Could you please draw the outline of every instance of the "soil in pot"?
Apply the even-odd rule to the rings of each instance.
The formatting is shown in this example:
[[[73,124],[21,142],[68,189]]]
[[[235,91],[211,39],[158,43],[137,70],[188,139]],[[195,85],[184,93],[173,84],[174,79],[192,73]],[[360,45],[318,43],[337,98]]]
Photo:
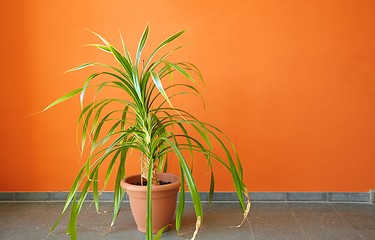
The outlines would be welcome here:
[[[135,185],[142,186],[147,186],[147,181],[142,181],[144,182],[136,182]],[[160,181],[159,179],[158,184],[159,185],[163,185],[170,184],[173,182],[168,182]]]

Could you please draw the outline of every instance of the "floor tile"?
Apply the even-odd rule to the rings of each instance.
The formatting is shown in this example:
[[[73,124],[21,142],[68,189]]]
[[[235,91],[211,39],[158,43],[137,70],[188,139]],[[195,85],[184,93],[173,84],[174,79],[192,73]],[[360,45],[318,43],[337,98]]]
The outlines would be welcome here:
[[[349,222],[352,227],[357,230],[375,230],[375,216],[374,214],[362,213],[345,213],[341,215],[343,216],[343,218],[348,222]]]
[[[363,213],[374,214],[375,216],[375,206],[374,204],[362,203],[332,203],[330,204],[337,212],[342,213]]]
[[[361,236],[363,239],[364,240],[374,240],[375,238],[375,230],[361,230],[357,232],[361,235]]]
[[[306,239],[303,233],[297,223],[288,204],[286,203],[259,203],[257,202],[252,204],[249,220],[252,233],[255,240],[272,239],[286,240],[293,239],[300,240],[298,239],[304,240]]]
[[[234,227],[241,223],[243,218],[243,214],[238,204],[226,204],[222,203],[218,204],[216,203],[207,205],[203,205],[204,214],[202,227],[202,239],[228,239],[228,235],[232,238],[239,239],[246,239],[253,240],[250,226],[248,221],[245,221],[241,228]]]
[[[276,213],[272,214],[265,212],[264,214],[258,213],[254,216],[250,217],[249,222],[250,220],[250,227],[255,240],[277,239],[279,240],[306,239],[303,232],[291,212],[285,214],[281,213]]]
[[[250,215],[241,228],[234,228],[230,227],[240,223],[243,215],[238,203],[216,202],[214,203],[202,203],[204,214],[202,228],[199,232],[196,239],[219,239],[284,240],[375,240],[375,206],[370,204],[306,203],[287,203],[283,202],[271,203],[256,202],[252,204]],[[34,240],[46,239],[65,240],[69,239],[65,232],[68,221],[69,214],[63,217],[53,234],[46,238],[51,227],[59,216],[64,205],[62,202],[1,202],[0,207],[0,239],[13,240],[27,239]],[[123,203],[119,216],[113,227],[109,229],[113,214],[112,203],[104,202],[100,204],[100,214],[96,213],[95,207],[89,203],[85,203],[77,220],[78,240],[115,240],[122,239],[141,240],[145,239],[145,235],[137,231],[128,203]],[[195,228],[195,215],[192,203],[187,203],[182,225],[179,236],[174,228],[163,234],[162,239],[175,239],[179,240],[192,238]]]
[[[308,240],[345,240],[361,240],[360,236],[340,214],[334,213],[306,213],[304,214],[299,214],[295,215],[297,221],[302,230],[305,234]]]
[[[321,213],[336,213],[336,211],[331,205],[324,203],[288,203],[288,206],[293,213],[299,215],[297,214],[302,214]]]
[[[287,214],[287,215],[291,214],[291,210],[288,204],[286,203],[260,203],[256,202],[251,205],[250,217],[259,215],[264,215],[283,214]]]

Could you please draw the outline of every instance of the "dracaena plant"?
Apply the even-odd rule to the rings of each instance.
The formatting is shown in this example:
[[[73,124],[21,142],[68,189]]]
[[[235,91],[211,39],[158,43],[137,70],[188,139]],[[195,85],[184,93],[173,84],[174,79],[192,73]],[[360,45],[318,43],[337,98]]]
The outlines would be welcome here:
[[[61,215],[51,230],[53,231],[71,204],[70,218],[67,230],[72,239],[76,239],[76,218],[90,189],[92,192],[96,210],[99,211],[99,195],[105,190],[113,171],[115,175],[114,194],[113,226],[119,212],[124,195],[124,191],[120,186],[120,182],[125,176],[125,164],[127,160],[133,160],[129,156],[132,151],[140,153],[140,167],[140,173],[147,185],[147,216],[146,239],[152,239],[151,216],[152,212],[151,191],[153,185],[157,185],[158,181],[156,173],[167,169],[168,161],[177,161],[180,168],[181,188],[176,213],[176,230],[180,229],[185,199],[185,187],[190,191],[197,219],[194,237],[201,225],[202,217],[202,209],[200,197],[192,173],[192,159],[195,153],[199,154],[200,160],[205,159],[211,172],[210,197],[211,201],[214,190],[214,174],[212,166],[212,161],[217,161],[227,169],[233,181],[240,205],[244,213],[244,220],[249,212],[250,203],[246,187],[243,181],[243,175],[241,165],[233,145],[222,131],[210,124],[199,120],[186,110],[174,106],[171,101],[178,96],[188,93],[199,94],[196,80],[203,81],[200,71],[195,65],[185,62],[176,62],[168,60],[169,55],[180,47],[175,48],[163,54],[159,51],[182,35],[184,31],[179,32],[169,37],[158,45],[147,58],[143,59],[142,54],[149,35],[149,26],[147,26],[140,39],[134,60],[130,55],[128,50],[120,34],[122,45],[121,52],[101,36],[93,32],[102,42],[98,44],[88,44],[113,56],[117,63],[114,65],[96,62],[87,62],[68,71],[70,72],[92,67],[96,70],[86,78],[81,88],[76,89],[59,98],[44,109],[44,111],[79,94],[81,110],[78,120],[78,133],[82,148],[82,152],[87,152],[87,159],[74,180]],[[221,155],[212,151],[213,140],[221,149]],[[115,94],[102,94],[106,89],[110,93],[116,91],[118,97],[107,97]],[[101,168],[105,168],[105,175],[99,178],[99,173]],[[172,81],[176,75],[180,76],[177,82]],[[99,179],[103,182],[99,187]],[[174,158],[168,157],[174,153]]]

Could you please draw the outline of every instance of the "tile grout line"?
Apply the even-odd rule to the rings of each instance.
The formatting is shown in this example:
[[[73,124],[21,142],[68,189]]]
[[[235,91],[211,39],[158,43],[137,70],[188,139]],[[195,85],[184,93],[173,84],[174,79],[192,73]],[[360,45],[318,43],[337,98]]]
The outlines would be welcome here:
[[[250,209],[248,214],[250,214],[246,217],[246,221],[248,224],[250,229],[252,240],[256,240],[255,239],[252,226],[250,221],[250,217],[252,205],[250,202]]]
[[[252,240],[256,240],[255,239],[253,232],[253,229],[250,221],[250,217],[247,217],[246,221],[249,225],[250,230],[251,234]]]
[[[352,226],[353,225],[349,223],[351,222],[348,222],[342,214],[338,211],[337,210],[331,203],[329,203],[334,210],[336,214],[337,214],[343,219],[345,223],[349,225],[351,227],[351,231],[352,230],[363,240],[365,240],[361,234]]]
[[[303,233],[303,237],[305,237],[305,239],[308,239],[307,234],[301,226],[301,225],[296,216],[293,210],[291,209],[289,205],[288,206],[288,207],[291,213],[297,224],[299,228],[302,232]]]

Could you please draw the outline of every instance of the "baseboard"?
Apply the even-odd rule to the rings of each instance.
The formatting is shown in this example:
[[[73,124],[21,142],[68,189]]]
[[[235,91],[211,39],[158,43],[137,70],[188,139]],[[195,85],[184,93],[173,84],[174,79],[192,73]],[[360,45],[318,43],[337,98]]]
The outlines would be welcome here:
[[[370,203],[375,204],[375,189],[368,192],[250,192],[250,198],[252,202],[262,201],[279,202],[338,202],[361,203]],[[68,195],[68,192],[0,192],[0,201],[65,201]],[[237,194],[234,192],[215,192],[213,198],[213,202],[228,202],[237,201]],[[113,192],[104,192],[99,196],[100,201],[113,201]],[[200,192],[201,201],[209,201],[209,193],[205,192]],[[88,201],[93,200],[92,193],[89,193],[86,198]],[[186,201],[191,201],[190,193],[186,193]],[[127,195],[125,195],[125,201],[129,201]]]

